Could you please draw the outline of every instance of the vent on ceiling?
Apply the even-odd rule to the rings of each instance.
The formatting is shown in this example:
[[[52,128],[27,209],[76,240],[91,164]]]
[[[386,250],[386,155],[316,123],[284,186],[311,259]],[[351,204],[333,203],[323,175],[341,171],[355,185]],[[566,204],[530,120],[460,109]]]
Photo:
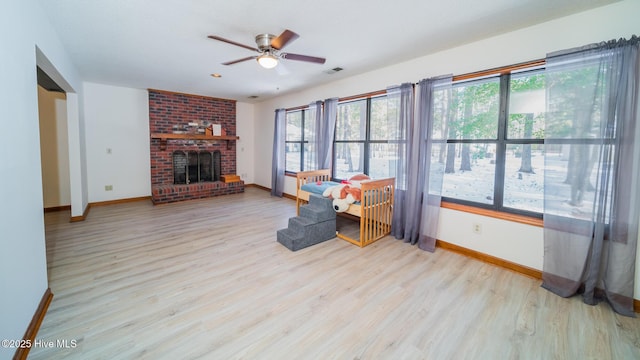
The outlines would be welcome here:
[[[254,95],[252,95],[247,97],[250,99],[256,99],[260,96]]]
[[[343,68],[339,67],[335,67],[335,68],[324,71],[324,73],[329,74],[333,74],[340,71],[344,70]]]

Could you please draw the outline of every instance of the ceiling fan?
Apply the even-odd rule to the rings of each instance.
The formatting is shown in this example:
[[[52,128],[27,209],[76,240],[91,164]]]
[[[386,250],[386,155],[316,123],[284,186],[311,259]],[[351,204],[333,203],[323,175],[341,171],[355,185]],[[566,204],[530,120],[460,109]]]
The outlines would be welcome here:
[[[308,62],[320,64],[324,64],[327,59],[312,56],[288,53],[281,52],[282,48],[297,39],[300,36],[291,30],[286,30],[278,36],[270,34],[260,34],[255,37],[257,48],[239,43],[214,35],[209,35],[208,38],[224,42],[250,50],[258,52],[260,55],[251,56],[223,63],[223,65],[231,65],[249,60],[256,59],[259,64],[265,68],[270,69],[278,65],[279,59],[283,59]]]

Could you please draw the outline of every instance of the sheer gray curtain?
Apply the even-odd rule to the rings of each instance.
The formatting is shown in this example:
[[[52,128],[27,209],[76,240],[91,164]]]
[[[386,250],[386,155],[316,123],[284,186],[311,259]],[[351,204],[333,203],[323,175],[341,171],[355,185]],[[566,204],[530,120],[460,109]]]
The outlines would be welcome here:
[[[434,99],[441,105],[447,103],[442,100],[447,99],[451,88],[452,76],[446,76],[421,80],[417,87],[417,120],[414,124],[411,145],[408,152],[408,184],[406,205],[410,210],[405,221],[405,242],[408,235],[412,242],[417,241],[419,248],[433,252],[436,244],[444,170],[437,155],[442,143],[436,141],[434,134],[446,120],[444,108],[434,109]]]
[[[389,176],[395,176],[395,191],[391,234],[398,239],[405,239],[405,221],[410,210],[406,208],[407,186],[407,180],[408,176],[407,171],[407,150],[409,146],[408,141],[410,138],[409,130],[412,126],[414,119],[414,100],[413,85],[410,83],[405,83],[399,86],[387,88],[387,112],[390,149],[394,152],[394,159],[390,163]]]
[[[439,149],[441,144],[433,141],[433,134],[436,127],[441,127],[444,120],[441,115],[447,112],[434,112],[434,99],[438,97],[442,98],[451,87],[451,76],[423,79],[416,87],[417,100],[415,116],[414,115],[413,86],[406,84],[386,90],[389,102],[388,115],[395,124],[396,140],[398,144],[396,166],[396,188],[394,204],[394,215],[391,235],[408,243],[417,244],[419,248],[429,251],[435,250],[442,186],[443,170],[438,161],[438,157],[431,156],[435,149]],[[440,105],[447,101],[439,101]]]
[[[332,150],[334,138],[337,115],[337,108],[338,98],[325,99],[322,114],[322,118],[317,123],[317,128],[316,132],[318,136],[317,149],[317,169],[327,169],[331,168],[332,160]]]
[[[304,138],[309,145],[305,145],[305,149],[304,170],[314,170],[319,169],[319,164],[321,156],[319,152],[321,149],[319,148],[323,142],[321,125],[322,127],[322,101],[317,101],[310,103],[304,121]]]
[[[272,159],[272,170],[271,191],[271,195],[274,196],[282,197],[284,189],[285,171],[285,149],[286,127],[286,113],[285,109],[277,109],[275,112],[274,135],[274,139]]]
[[[630,40],[613,41],[549,55],[546,62],[547,108],[545,131],[544,249],[543,287],[565,298],[582,292],[584,303],[595,304],[602,300],[608,301],[616,312],[633,317],[633,299],[640,202],[640,131],[638,109],[639,71],[638,40],[635,36]]]

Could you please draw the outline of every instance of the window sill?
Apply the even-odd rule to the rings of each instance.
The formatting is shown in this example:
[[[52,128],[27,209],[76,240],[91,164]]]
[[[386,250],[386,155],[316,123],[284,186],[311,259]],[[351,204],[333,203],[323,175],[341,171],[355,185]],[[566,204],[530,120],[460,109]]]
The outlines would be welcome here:
[[[441,208],[443,208],[465,212],[471,213],[514,222],[540,227],[543,227],[543,219],[521,215],[480,208],[471,206],[448,202],[441,202]]]

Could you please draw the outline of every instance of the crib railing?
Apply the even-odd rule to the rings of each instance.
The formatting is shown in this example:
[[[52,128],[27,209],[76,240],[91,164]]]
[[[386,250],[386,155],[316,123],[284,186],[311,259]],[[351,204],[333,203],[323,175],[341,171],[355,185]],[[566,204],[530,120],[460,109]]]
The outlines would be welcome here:
[[[375,180],[362,183],[362,201],[360,229],[360,246],[365,246],[385,236],[390,233],[392,220],[394,193],[394,178]]]

